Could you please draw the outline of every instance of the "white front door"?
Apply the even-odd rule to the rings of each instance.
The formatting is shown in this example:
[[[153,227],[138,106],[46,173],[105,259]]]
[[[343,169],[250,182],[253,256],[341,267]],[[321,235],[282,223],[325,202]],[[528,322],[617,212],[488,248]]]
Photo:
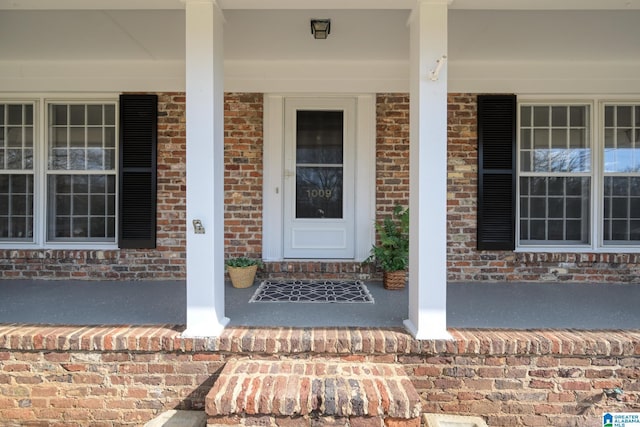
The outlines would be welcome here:
[[[284,208],[284,258],[338,259],[354,257],[355,239],[354,221],[355,179],[356,104],[354,98],[327,98],[321,99],[299,98],[286,98],[285,106]]]

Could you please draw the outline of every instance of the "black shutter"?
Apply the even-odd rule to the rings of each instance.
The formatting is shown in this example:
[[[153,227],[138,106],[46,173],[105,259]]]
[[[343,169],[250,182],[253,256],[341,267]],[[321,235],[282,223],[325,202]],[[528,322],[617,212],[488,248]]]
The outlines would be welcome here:
[[[157,95],[120,95],[120,135],[119,158],[119,228],[118,244],[120,248],[134,248],[143,249],[156,247],[156,222],[157,138]]]
[[[478,181],[477,248],[481,250],[511,250],[515,249],[516,155],[516,95],[479,95],[477,100],[478,108]]]

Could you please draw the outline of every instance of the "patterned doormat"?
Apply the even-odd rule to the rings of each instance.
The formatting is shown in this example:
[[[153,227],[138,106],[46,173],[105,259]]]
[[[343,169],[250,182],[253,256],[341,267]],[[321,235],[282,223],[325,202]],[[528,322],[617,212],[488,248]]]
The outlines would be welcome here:
[[[261,283],[249,302],[285,302],[292,303],[296,302],[303,303],[374,303],[374,299],[364,283],[360,281],[322,280],[266,280]]]

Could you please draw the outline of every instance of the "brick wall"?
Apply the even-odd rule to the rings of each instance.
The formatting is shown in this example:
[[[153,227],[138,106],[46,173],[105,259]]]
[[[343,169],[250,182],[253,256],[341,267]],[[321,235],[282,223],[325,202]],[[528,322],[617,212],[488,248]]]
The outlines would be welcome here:
[[[490,426],[535,426],[580,427],[601,426],[602,412],[638,412],[640,407],[640,335],[638,331],[579,332],[575,331],[507,331],[451,330],[454,341],[432,340],[418,341],[401,331],[373,329],[283,329],[227,328],[219,338],[201,339],[182,339],[178,330],[160,327],[22,327],[0,324],[0,426],[101,426],[140,425],[162,411],[175,408],[199,409],[224,363],[234,357],[273,360],[293,359],[308,362],[344,361],[350,363],[369,362],[402,366],[421,397],[423,412],[482,416]],[[613,394],[614,388],[621,388],[622,394]]]
[[[247,93],[227,93],[225,97],[224,127],[225,147],[225,252],[227,257],[244,256],[260,258],[262,254],[262,196],[263,166],[262,162],[263,142],[263,95]]]
[[[517,253],[501,251],[476,251],[477,152],[476,121],[476,95],[451,93],[449,97],[448,162],[448,278],[452,281],[565,281],[640,282],[640,254]],[[185,117],[185,98],[183,93],[159,93],[158,246],[155,250],[0,250],[0,278],[107,279],[181,279],[185,277]],[[228,93],[225,97],[225,238],[226,256],[261,256],[262,210],[263,95],[250,93]],[[396,204],[407,205],[409,196],[409,96],[401,93],[377,94],[376,145],[376,198],[378,218],[391,211]],[[372,268],[355,263],[297,262],[280,262],[267,265],[264,274],[279,276],[367,277],[373,273]]]
[[[395,205],[400,204],[408,207],[409,193],[409,94],[400,94],[388,93],[377,95],[376,104],[376,213],[378,220],[387,215],[391,214]]]
[[[460,94],[451,93],[448,100],[448,222],[448,279],[452,281],[536,281],[557,282],[570,281],[583,282],[640,283],[640,254],[576,253],[516,253],[508,251],[476,251],[477,160],[476,107],[476,95]]]
[[[185,172],[186,164],[185,97],[183,93],[159,93],[158,140],[158,177],[157,248],[149,250],[48,250],[44,249],[22,250],[0,250],[0,278],[15,279],[31,278],[64,279],[130,280],[135,279],[180,279],[185,277],[185,217],[186,209],[184,201],[186,193]]]

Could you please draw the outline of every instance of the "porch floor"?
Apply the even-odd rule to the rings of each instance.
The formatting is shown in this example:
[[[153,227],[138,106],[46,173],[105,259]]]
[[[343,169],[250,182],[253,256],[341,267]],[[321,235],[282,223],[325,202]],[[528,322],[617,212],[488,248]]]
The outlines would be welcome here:
[[[449,283],[448,288],[448,326],[452,328],[567,329],[638,329],[640,325],[640,284],[515,283],[475,283]],[[91,325],[142,325],[165,324],[185,325],[186,320],[186,290],[184,281],[142,281],[120,282],[20,280],[0,280],[0,323]],[[401,327],[407,316],[408,290],[393,291],[385,290],[380,282],[370,281],[367,285],[375,300],[375,304],[253,303],[248,302],[256,288],[236,289],[227,284],[226,293],[226,314],[231,320],[230,326],[284,327]]]

